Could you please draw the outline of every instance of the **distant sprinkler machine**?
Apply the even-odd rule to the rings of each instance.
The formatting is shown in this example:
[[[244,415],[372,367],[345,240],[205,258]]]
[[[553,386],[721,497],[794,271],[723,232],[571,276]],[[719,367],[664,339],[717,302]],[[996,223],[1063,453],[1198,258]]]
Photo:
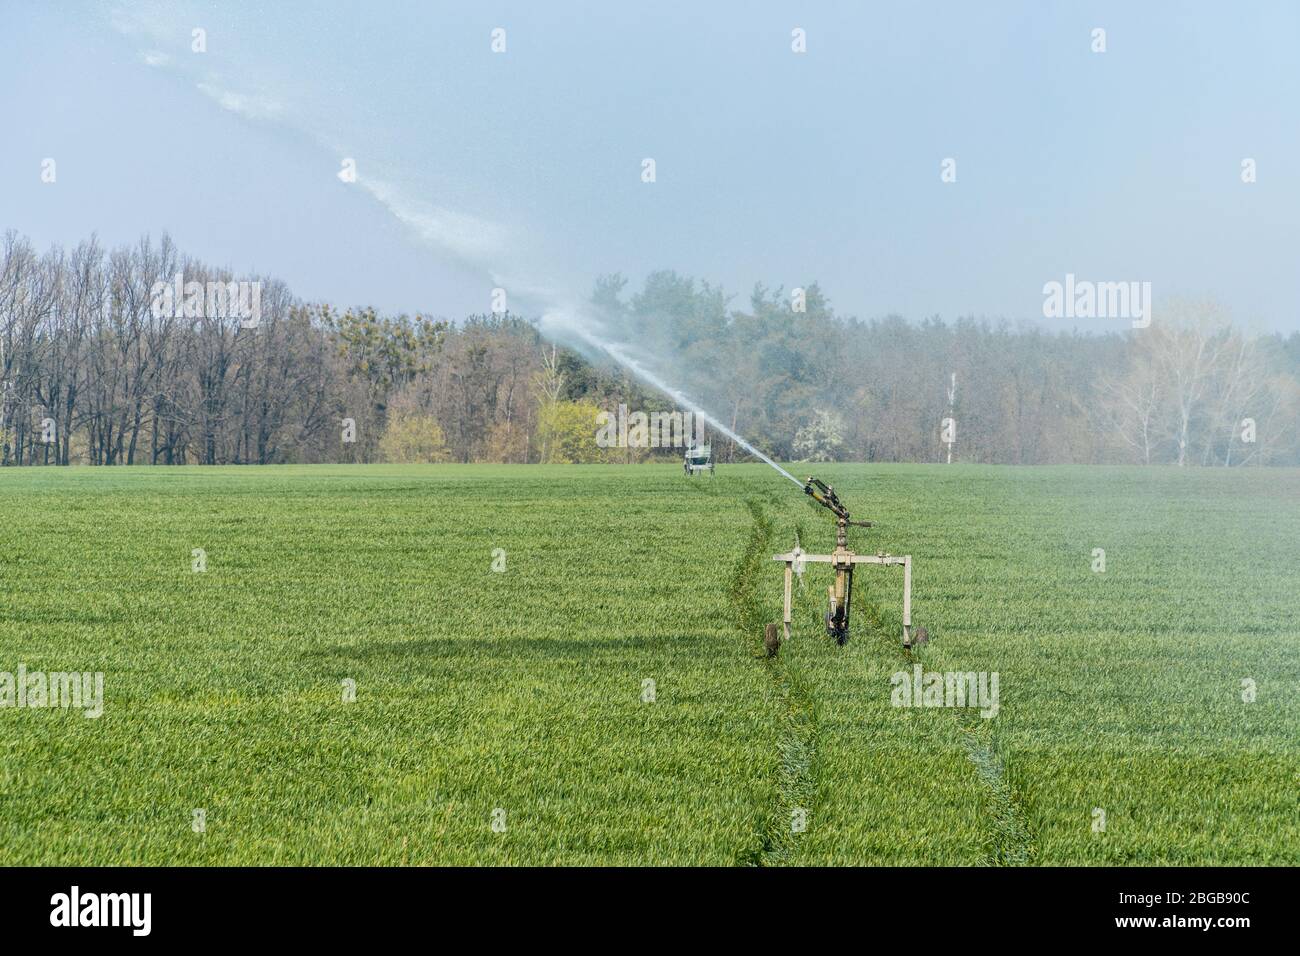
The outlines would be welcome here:
[[[830,554],[807,554],[797,544],[790,552],[774,555],[773,560],[784,562],[784,610],[781,628],[775,623],[766,625],[765,642],[770,656],[776,653],[781,642],[790,638],[792,621],[792,580],[795,573],[802,574],[806,563],[829,563],[834,571],[834,582],[828,586],[828,606],[825,616],[826,632],[841,645],[848,641],[854,570],[859,563],[903,567],[903,582],[902,642],[905,648],[928,643],[928,631],[923,627],[913,629],[911,617],[911,585],[912,559],[910,555],[896,556],[881,551],[874,554],[858,554],[847,547],[847,530],[849,526],[869,528],[872,522],[852,520],[846,506],[839,500],[832,487],[817,478],[809,477],[804,485],[804,493],[832,512],[836,519],[837,532],[835,549]]]
[[[689,477],[706,472],[712,477],[715,470],[710,444],[701,442],[694,442],[687,445],[684,454],[684,472]]]

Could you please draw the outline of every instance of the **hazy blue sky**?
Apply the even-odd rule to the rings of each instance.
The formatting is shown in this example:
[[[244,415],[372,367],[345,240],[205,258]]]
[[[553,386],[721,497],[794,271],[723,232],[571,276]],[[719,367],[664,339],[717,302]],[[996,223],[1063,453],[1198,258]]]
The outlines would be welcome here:
[[[75,242],[95,230],[110,244],[168,230],[184,250],[215,264],[278,275],[302,298],[456,316],[490,309],[489,290],[500,281],[526,311],[554,295],[586,295],[596,274],[674,268],[720,283],[745,303],[754,281],[789,287],[817,279],[841,313],[1041,318],[1043,284],[1071,272],[1084,279],[1152,281],[1155,296],[1214,294],[1242,319],[1289,330],[1300,326],[1300,3],[555,3],[24,3],[2,0],[0,25],[0,222],[43,245]],[[342,157],[357,159],[358,183],[337,179]],[[1242,158],[1257,160],[1258,183],[1241,183]],[[806,29],[808,53],[791,53],[792,28]],[[957,183],[941,183],[940,162],[957,159]],[[57,183],[40,182],[42,159],[57,160]],[[642,158],[657,160],[657,183],[641,182]],[[193,28],[206,29],[207,53],[191,52]],[[1105,28],[1107,52],[1092,53],[1092,28]],[[506,29],[506,53],[491,52],[494,27]]]

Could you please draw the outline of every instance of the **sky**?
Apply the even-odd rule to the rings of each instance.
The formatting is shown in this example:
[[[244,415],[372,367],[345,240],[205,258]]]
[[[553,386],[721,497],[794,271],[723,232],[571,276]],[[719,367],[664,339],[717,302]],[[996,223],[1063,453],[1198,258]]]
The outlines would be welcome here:
[[[505,288],[511,309],[525,314],[588,295],[597,275],[673,269],[723,286],[743,308],[755,283],[788,289],[817,281],[839,314],[1009,318],[1060,328],[1090,323],[1043,316],[1044,284],[1070,275],[1096,281],[1151,281],[1153,298],[1212,296],[1250,326],[1300,331],[1300,3],[1268,3],[626,3],[239,2],[0,2],[0,230],[15,229],[43,248],[97,235],[110,246],[167,231],[184,252],[237,273],[277,276],[303,299],[454,318],[492,310],[492,289]],[[1257,181],[1242,182],[1242,160],[1254,159]],[[339,179],[345,159],[355,161],[356,182]],[[55,182],[41,181],[44,160],[55,159]],[[791,50],[796,27],[806,35],[806,53]],[[643,182],[643,159],[655,160],[655,182]],[[943,162],[952,158],[957,180],[943,182]],[[505,52],[493,52],[495,29],[504,30]],[[1096,28],[1105,30],[1105,52],[1094,52]]]

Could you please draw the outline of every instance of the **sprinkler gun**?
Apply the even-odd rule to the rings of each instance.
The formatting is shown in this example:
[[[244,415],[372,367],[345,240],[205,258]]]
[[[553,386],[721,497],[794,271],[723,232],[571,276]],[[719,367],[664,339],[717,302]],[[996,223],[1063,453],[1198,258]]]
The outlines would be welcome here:
[[[804,486],[804,493],[828,509],[837,517],[837,547],[847,547],[846,526],[871,527],[872,521],[852,521],[846,507],[838,498],[834,491],[833,487],[814,477],[809,477]]]

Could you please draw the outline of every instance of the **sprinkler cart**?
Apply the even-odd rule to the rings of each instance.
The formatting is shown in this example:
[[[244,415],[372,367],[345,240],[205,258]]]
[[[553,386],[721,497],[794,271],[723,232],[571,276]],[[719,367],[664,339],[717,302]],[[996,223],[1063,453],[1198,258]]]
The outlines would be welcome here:
[[[797,545],[791,551],[773,556],[773,560],[784,562],[784,600],[781,636],[777,638],[777,624],[768,624],[765,640],[771,654],[778,640],[788,640],[791,635],[792,613],[792,580],[795,573],[801,573],[806,562],[831,564],[835,574],[834,583],[828,586],[828,607],[825,617],[827,633],[842,646],[848,639],[854,568],[857,564],[872,564],[903,567],[903,594],[902,639],[904,648],[908,648],[928,642],[928,633],[924,627],[913,630],[911,618],[911,582],[912,560],[910,555],[895,556],[882,552],[874,554],[857,554],[847,547],[847,526],[869,528],[873,524],[868,521],[854,521],[830,485],[810,476],[804,486],[805,493],[832,512],[836,518],[837,531],[835,549],[830,554],[807,554]]]

